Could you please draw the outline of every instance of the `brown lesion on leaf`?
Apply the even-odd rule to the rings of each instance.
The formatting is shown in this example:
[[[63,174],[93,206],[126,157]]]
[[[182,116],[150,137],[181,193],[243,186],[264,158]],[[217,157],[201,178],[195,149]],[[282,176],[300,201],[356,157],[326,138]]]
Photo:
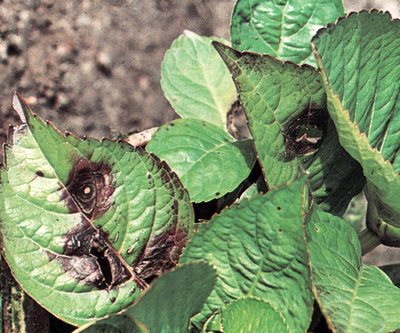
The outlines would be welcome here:
[[[242,139],[251,137],[250,129],[249,129],[246,115],[241,104],[239,99],[232,104],[231,108],[227,114],[227,127],[228,131],[232,136],[238,140],[242,140]]]
[[[111,289],[127,281],[133,277],[133,273],[127,268],[109,242],[107,234],[103,231],[92,226],[88,220],[83,218],[81,223],[75,228],[69,231],[65,236],[66,240],[64,247],[63,255],[56,258],[61,262],[65,271],[86,285],[94,285],[100,289]],[[140,285],[141,281],[137,281]]]
[[[63,194],[62,198],[67,200],[67,206],[71,212],[78,212],[79,208],[89,219],[94,218],[106,212],[111,207],[112,203],[111,197],[115,189],[112,184],[113,177],[110,173],[111,169],[107,164],[99,163],[91,163],[85,159],[80,159],[75,168],[71,171],[66,185],[66,189]]]
[[[134,271],[140,280],[144,281],[148,284],[154,279],[166,271],[176,266],[183,249],[188,239],[188,235],[187,230],[177,229],[177,225],[175,222],[171,228],[155,237],[150,241],[143,254],[138,258],[137,262],[134,266]]]
[[[66,185],[63,191],[62,198],[66,203],[71,213],[82,213],[82,222],[66,234],[63,254],[55,258],[62,263],[65,271],[86,285],[93,285],[100,289],[111,289],[133,278],[137,280],[139,287],[143,284],[132,272],[121,259],[110,243],[108,234],[102,230],[97,228],[90,223],[90,219],[94,219],[107,211],[112,205],[112,195],[115,190],[112,183],[111,167],[104,163],[92,163],[82,157],[76,164],[75,168],[71,171]]]
[[[284,158],[289,161],[293,160],[296,156],[310,154],[316,151],[321,145],[326,134],[327,126],[329,117],[326,109],[320,109],[311,107],[294,119],[289,121],[282,132],[285,141],[284,143],[285,147]]]
[[[166,271],[175,267],[178,263],[182,250],[185,246],[188,240],[188,228],[180,227],[178,219],[179,213],[179,205],[178,198],[181,199],[181,193],[177,193],[175,189],[182,188],[178,177],[170,171],[169,167],[162,161],[163,172],[162,170],[162,177],[165,187],[169,182],[170,190],[174,193],[175,199],[171,203],[169,211],[167,213],[172,216],[169,228],[158,234],[152,236],[142,254],[138,257],[133,266],[133,269],[138,278],[148,284],[153,280]]]
[[[62,263],[64,270],[69,274],[86,285],[109,290],[118,286],[129,280],[134,280],[140,289],[145,289],[152,280],[166,271],[176,266],[182,251],[188,239],[188,231],[184,228],[178,228],[179,205],[178,200],[184,195],[182,186],[178,178],[167,165],[156,157],[152,157],[153,162],[162,180],[163,186],[168,188],[173,198],[169,212],[172,216],[169,227],[158,234],[152,236],[142,253],[136,260],[132,268],[127,266],[113,247],[109,238],[109,234],[95,227],[90,221],[103,214],[113,205],[112,194],[114,193],[113,178],[111,174],[111,167],[104,163],[92,163],[85,159],[81,158],[77,161],[75,168],[71,171],[62,196],[66,203],[71,213],[82,213],[81,223],[66,234],[63,254],[54,258]]]

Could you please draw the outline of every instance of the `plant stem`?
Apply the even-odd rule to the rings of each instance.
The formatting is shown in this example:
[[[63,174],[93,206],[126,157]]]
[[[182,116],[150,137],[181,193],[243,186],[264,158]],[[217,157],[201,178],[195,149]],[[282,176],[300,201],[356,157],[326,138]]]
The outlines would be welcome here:
[[[361,244],[362,252],[362,256],[363,256],[374,249],[376,247],[381,244],[381,241],[378,236],[377,236],[373,233],[367,229],[365,228],[360,232],[359,237]]]

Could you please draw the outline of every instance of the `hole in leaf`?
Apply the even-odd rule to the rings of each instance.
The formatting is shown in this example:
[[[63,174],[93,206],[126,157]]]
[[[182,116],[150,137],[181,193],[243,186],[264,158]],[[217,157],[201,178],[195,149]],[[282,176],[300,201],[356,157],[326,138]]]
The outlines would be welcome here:
[[[282,132],[285,142],[285,149],[284,156],[285,160],[290,161],[294,159],[298,155],[306,155],[314,152],[321,146],[326,130],[329,117],[328,118],[327,110],[323,109],[309,109],[293,120],[289,121]]]

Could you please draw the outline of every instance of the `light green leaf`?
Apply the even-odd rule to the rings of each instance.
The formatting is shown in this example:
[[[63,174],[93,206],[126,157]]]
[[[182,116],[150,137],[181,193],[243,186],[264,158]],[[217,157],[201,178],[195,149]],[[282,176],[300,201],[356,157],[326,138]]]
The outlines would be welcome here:
[[[361,164],[364,174],[368,181],[368,191],[371,197],[378,196],[378,213],[384,221],[396,227],[400,227],[400,203],[398,194],[400,190],[400,179],[398,175],[400,171],[400,101],[399,97],[400,87],[400,21],[392,20],[389,13],[372,11],[351,14],[329,28],[321,30],[313,40],[313,43],[323,78],[328,100],[328,109],[337,129],[341,145],[347,150],[349,154]]]
[[[400,328],[400,289],[394,286],[390,280],[379,268],[361,264],[361,247],[356,232],[347,222],[322,211],[314,206],[309,222],[306,227],[313,282],[316,288],[316,295],[327,321],[334,332],[388,332]]]
[[[208,223],[201,226],[199,230],[188,243],[180,259],[180,264],[192,261],[205,260],[213,264],[217,268],[218,278],[216,287],[208,299],[201,313],[194,318],[194,324],[200,325],[215,311],[240,298],[254,296],[266,301],[272,305],[284,318],[288,327],[294,331],[305,331],[309,324],[312,310],[311,283],[309,277],[309,267],[303,228],[303,215],[307,205],[308,194],[304,182],[305,178],[301,178],[290,186],[284,186],[277,190],[271,190],[265,195],[258,195],[222,211],[220,215],[213,217]]]
[[[176,172],[185,187],[189,192],[190,197],[193,202],[202,202],[221,197],[237,188],[241,182],[248,177],[255,163],[256,159],[253,148],[252,141],[248,139],[237,141],[219,127],[204,121],[193,119],[178,119],[163,126],[155,133],[146,148],[147,151],[152,152],[168,163],[172,170]]]
[[[227,113],[237,98],[236,90],[228,70],[211,44],[212,39],[227,43],[221,39],[202,37],[190,31],[185,31],[172,45],[170,49],[166,52],[164,60],[162,64],[162,77],[161,84],[167,99],[178,114],[183,118],[193,118],[210,122],[227,131],[226,127]]]
[[[167,268],[175,266],[182,248],[187,240],[193,225],[193,212],[188,196],[175,174],[155,157],[122,141],[79,139],[71,134],[63,135],[50,124],[46,124],[32,112],[21,98],[14,95],[14,105],[24,124],[13,128],[5,149],[5,165],[1,171],[0,205],[2,242],[3,252],[14,276],[28,294],[54,315],[74,325],[79,325],[120,310],[131,304],[146,285],[145,280],[159,275]]]
[[[270,187],[275,188],[292,182],[307,171],[309,184],[318,204],[323,205],[326,210],[336,214],[343,213],[352,197],[361,191],[365,183],[359,164],[349,156],[339,144],[335,129],[326,111],[326,97],[319,73],[314,69],[308,66],[301,67],[289,62],[284,63],[267,55],[263,56],[246,52],[242,53],[222,44],[214,42],[214,45],[229,68],[236,84],[243,107],[247,115],[254,141],[254,145],[267,183]],[[314,145],[308,141],[308,135],[314,135],[313,129],[321,132],[315,138],[321,142]]]
[[[318,29],[322,28],[328,23],[333,23],[340,16],[345,15],[342,0],[319,0],[309,1],[287,0],[276,1],[270,0],[237,0],[232,14],[231,25],[231,38],[232,46],[241,51],[250,51],[262,54],[268,54],[281,60],[289,60],[297,64],[301,64],[305,63],[316,66],[316,62],[310,44],[311,39]]]
[[[248,297],[249,298],[240,299],[232,302],[222,311],[222,321],[224,332],[231,333],[256,332],[291,332],[284,322],[284,319],[279,312],[266,301]]]
[[[117,315],[110,316],[95,323],[87,325],[75,331],[74,333],[89,333],[112,332],[126,333],[137,332],[132,329],[140,324],[147,328],[149,332],[177,333],[184,332],[188,332],[189,320],[192,316],[200,311],[202,306],[214,287],[216,278],[215,270],[209,264],[203,263],[191,263],[186,265],[182,265],[164,274],[157,280],[143,293],[138,301],[128,309]]]

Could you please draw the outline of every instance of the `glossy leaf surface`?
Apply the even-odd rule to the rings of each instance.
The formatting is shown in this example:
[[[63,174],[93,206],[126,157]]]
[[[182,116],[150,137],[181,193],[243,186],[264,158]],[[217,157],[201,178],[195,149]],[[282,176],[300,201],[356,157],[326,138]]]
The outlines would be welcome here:
[[[152,139],[146,147],[147,151],[154,153],[162,159],[167,161],[168,165],[176,172],[185,187],[188,191],[192,202],[210,201],[236,189],[242,181],[248,177],[256,161],[252,141],[248,139],[237,141],[227,133],[217,126],[204,121],[193,119],[178,119],[163,126],[153,135]]]
[[[393,285],[390,280],[379,268],[361,264],[361,247],[356,232],[347,222],[322,211],[314,206],[309,223],[306,227],[313,282],[316,288],[316,295],[330,327],[336,332],[388,332],[400,328],[400,289]]]
[[[336,214],[343,213],[350,199],[362,189],[365,183],[359,164],[349,156],[339,144],[334,126],[329,119],[326,109],[326,97],[320,76],[316,70],[308,66],[301,67],[289,62],[284,63],[267,55],[263,56],[247,52],[241,52],[219,43],[213,44],[229,68],[236,84],[243,107],[247,115],[254,141],[254,145],[268,185],[273,188],[293,182],[307,170],[309,183],[318,203],[325,206],[324,209]],[[320,132],[314,137],[308,137],[310,128]]]
[[[81,332],[86,333],[117,332],[122,333],[145,332],[156,332],[173,333],[188,332],[189,320],[193,315],[200,311],[202,306],[214,287],[216,278],[215,270],[209,264],[203,263],[193,263],[180,266],[164,274],[150,286],[130,308],[117,315],[110,316],[93,324],[88,325],[77,330],[73,333]]]
[[[45,308],[67,322],[78,325],[124,308],[136,298],[140,289],[146,286],[146,280],[157,276],[168,268],[175,266],[182,248],[187,240],[193,223],[193,213],[187,194],[176,175],[169,170],[168,166],[157,158],[122,141],[80,139],[68,133],[64,136],[51,125],[42,122],[16,94],[13,103],[24,124],[11,129],[8,143],[5,147],[5,166],[1,171],[0,208],[3,253],[16,279],[30,296]]]
[[[223,210],[221,214],[212,218],[208,223],[201,226],[199,230],[188,243],[180,259],[180,264],[192,261],[203,260],[212,263],[217,270],[218,276],[216,288],[211,294],[200,314],[194,318],[194,322],[200,325],[215,311],[226,306],[233,301],[240,298],[253,296],[266,301],[281,314],[289,328],[294,331],[306,330],[310,322],[312,306],[311,284],[309,274],[308,258],[304,236],[303,221],[303,215],[306,208],[308,195],[303,177],[290,186],[284,186],[277,190],[271,190],[265,195],[258,195],[248,200],[243,200],[239,205]]]
[[[326,29],[321,30],[313,40],[315,51],[321,68],[328,99],[328,109],[337,129],[341,145],[361,164],[368,182],[368,191],[378,198],[379,215],[386,222],[396,227],[400,227],[400,204],[398,194],[400,190],[400,157],[399,153],[400,131],[400,20],[392,20],[389,13],[371,12],[352,13],[347,18],[339,20],[336,24]]]
[[[289,60],[297,64],[301,64],[305,63],[316,66],[316,62],[311,47],[310,42],[317,30],[323,27],[328,23],[332,23],[339,17],[344,15],[344,8],[341,0],[321,0],[309,1],[287,0],[280,1],[266,0],[237,0],[232,14],[231,27],[231,37],[232,47],[242,51],[250,51],[262,54],[268,54],[281,60]]]
[[[206,121],[214,124],[226,131],[227,113],[237,98],[237,93],[230,75],[224,64],[211,44],[212,39],[227,43],[220,39],[203,37],[186,30],[172,45],[170,49],[166,52],[162,65],[162,77],[161,84],[167,99],[178,114],[183,118],[192,118]]]

